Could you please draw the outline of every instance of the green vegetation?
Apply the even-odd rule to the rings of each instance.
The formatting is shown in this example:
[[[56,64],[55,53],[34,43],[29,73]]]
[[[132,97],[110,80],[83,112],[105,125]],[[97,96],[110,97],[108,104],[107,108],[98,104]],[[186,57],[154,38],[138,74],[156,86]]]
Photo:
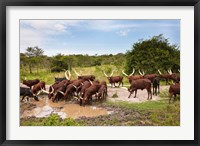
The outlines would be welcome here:
[[[168,39],[164,38],[163,35],[158,35],[146,40],[141,40],[132,45],[133,46],[132,50],[128,51],[126,55],[126,72],[130,72],[131,74],[133,66],[136,70],[141,69],[145,71],[145,73],[157,73],[157,69],[160,69],[163,73],[170,68],[176,72],[177,72],[180,67],[180,51],[176,45],[170,45],[168,41]]]
[[[52,114],[52,115],[46,118],[30,118],[32,119],[26,118],[26,119],[24,118],[20,119],[20,125],[23,126],[81,126],[80,123],[78,123],[73,119],[70,118],[62,119],[56,114]]]

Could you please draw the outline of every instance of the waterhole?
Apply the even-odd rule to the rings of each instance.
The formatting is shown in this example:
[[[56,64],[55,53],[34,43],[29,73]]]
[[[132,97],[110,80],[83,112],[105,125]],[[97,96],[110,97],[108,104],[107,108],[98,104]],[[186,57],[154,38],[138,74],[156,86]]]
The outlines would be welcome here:
[[[46,97],[42,97],[44,98],[40,98],[39,101],[35,101],[34,99],[31,100],[29,104],[25,103],[21,103],[20,106],[20,114],[21,112],[20,116],[21,118],[28,117],[34,117],[32,116],[39,118],[43,117],[47,117],[52,114],[54,113],[58,114],[61,118],[70,118],[68,117],[75,119],[82,117],[94,117],[102,115],[107,115],[112,113],[113,112],[109,111],[106,109],[94,106],[87,105],[83,107],[78,104],[73,103],[69,103],[62,101],[60,101],[56,103],[53,102]]]

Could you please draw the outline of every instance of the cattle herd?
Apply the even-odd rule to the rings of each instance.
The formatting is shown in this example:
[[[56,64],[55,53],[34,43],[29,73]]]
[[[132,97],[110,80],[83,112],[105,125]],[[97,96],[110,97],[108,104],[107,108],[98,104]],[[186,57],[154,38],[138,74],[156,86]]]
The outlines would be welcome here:
[[[55,83],[50,86],[48,92],[45,86],[45,82],[38,79],[32,80],[28,80],[24,79],[22,83],[29,87],[20,87],[20,96],[23,96],[21,101],[23,101],[26,96],[28,100],[30,96],[36,100],[38,100],[38,96],[41,92],[48,94],[48,98],[52,100],[53,102],[57,102],[62,99],[66,101],[74,98],[79,101],[80,105],[84,105],[90,102],[94,99],[98,101],[102,101],[106,99],[107,95],[107,86],[106,81],[102,81],[96,80],[94,75],[89,75],[81,76],[75,69],[74,71],[77,76],[77,79],[71,80],[71,74],[68,69],[65,73],[65,78],[55,78]],[[160,91],[160,80],[163,79],[167,82],[165,83],[168,84],[169,80],[173,80],[173,84],[169,88],[169,93],[170,95],[169,104],[173,95],[175,100],[177,94],[180,94],[180,78],[179,74],[174,73],[169,69],[167,74],[162,74],[160,70],[158,70],[158,74],[147,74],[143,71],[138,71],[140,75],[134,75],[136,69],[133,69],[132,73],[128,75],[122,70],[122,74],[126,76],[130,84],[129,90],[130,94],[128,98],[135,92],[134,99],[136,96],[138,88],[141,90],[146,89],[148,94],[147,100],[152,99],[152,93],[151,89],[153,86],[153,94],[157,95]],[[113,70],[109,77],[103,70],[102,72],[107,78],[111,86],[112,87],[116,87],[116,84],[123,86],[123,76],[113,76],[114,70]]]

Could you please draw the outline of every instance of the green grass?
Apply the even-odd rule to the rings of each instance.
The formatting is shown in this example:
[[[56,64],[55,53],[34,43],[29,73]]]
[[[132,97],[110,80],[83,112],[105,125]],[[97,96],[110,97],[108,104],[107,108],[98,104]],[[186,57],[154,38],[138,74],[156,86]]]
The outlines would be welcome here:
[[[87,75],[91,74],[95,75],[96,79],[100,81],[105,80],[108,84],[108,81],[104,74],[103,74],[102,70],[104,70],[109,77],[110,73],[111,75],[112,69],[115,70],[114,74],[112,75],[122,75],[121,70],[116,68],[115,66],[111,65],[104,65],[100,66],[84,67],[79,67],[75,68],[78,73],[82,72],[82,75]],[[39,69],[38,72],[38,74],[36,70],[33,70],[33,72],[31,75],[28,70],[24,71],[21,70],[20,73],[20,81],[24,80],[26,76],[27,80],[29,79],[35,79],[37,78],[41,80],[46,82],[46,84],[53,84],[54,82],[54,77],[65,77],[64,71],[59,73],[51,73],[49,72],[45,69]],[[71,74],[72,75],[71,79],[77,79],[77,77],[73,70],[72,69]],[[126,77],[124,77],[123,81],[124,83],[129,85],[129,83]]]
[[[81,126],[81,124],[77,122],[73,119],[70,118],[62,119],[56,114],[53,114],[48,117],[46,118],[35,118],[29,119],[21,118],[20,121],[20,125],[23,126]]]

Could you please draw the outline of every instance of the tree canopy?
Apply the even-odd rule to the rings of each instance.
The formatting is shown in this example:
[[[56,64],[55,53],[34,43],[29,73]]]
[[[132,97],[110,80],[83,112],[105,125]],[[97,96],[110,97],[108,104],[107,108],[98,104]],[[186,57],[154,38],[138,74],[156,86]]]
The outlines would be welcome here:
[[[176,45],[171,45],[167,39],[161,34],[157,36],[153,36],[152,38],[145,40],[139,40],[138,42],[134,43],[131,50],[126,52],[126,72],[131,73],[133,68],[137,69],[138,70],[144,70],[146,74],[147,73],[156,73],[158,68],[159,70],[165,71],[169,69],[173,69],[175,73],[180,67],[180,51],[178,46]]]

